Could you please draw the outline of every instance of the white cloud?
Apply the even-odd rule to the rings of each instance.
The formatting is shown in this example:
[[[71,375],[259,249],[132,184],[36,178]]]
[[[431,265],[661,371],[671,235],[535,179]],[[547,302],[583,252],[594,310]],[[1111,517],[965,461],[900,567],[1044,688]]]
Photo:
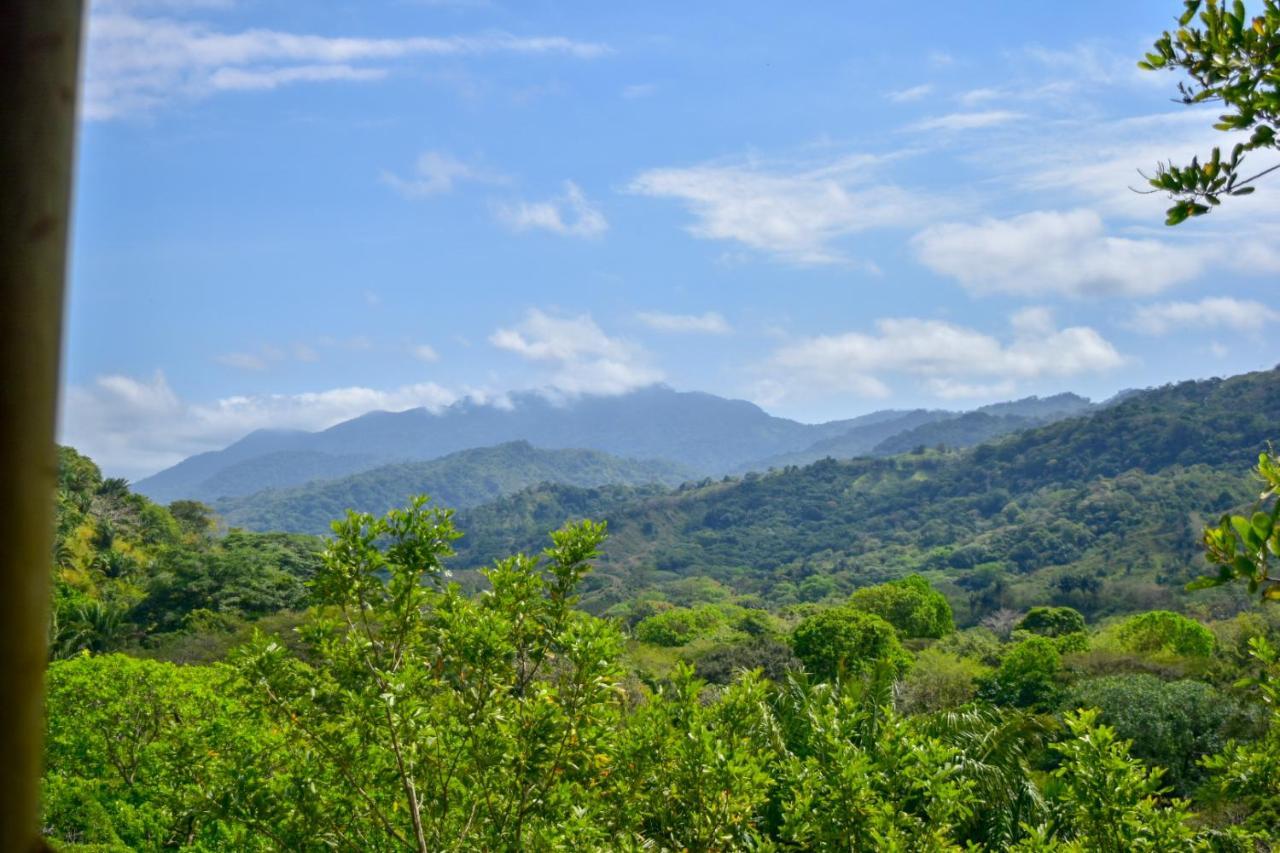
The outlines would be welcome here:
[[[912,130],[927,131],[941,130],[946,131],[959,131],[986,128],[1004,124],[1022,118],[1023,114],[1017,112],[1004,110],[988,110],[990,111],[960,112],[934,117],[917,122],[910,126]]]
[[[361,81],[379,80],[386,76],[386,70],[381,68],[359,68],[343,64],[329,65],[302,65],[279,68],[259,68],[253,69],[231,68],[221,68],[210,74],[209,83],[214,90],[225,91],[272,90],[288,84],[300,82]]]
[[[468,181],[493,184],[505,182],[505,177],[483,168],[468,164],[447,153],[438,151],[424,151],[415,162],[413,173],[410,177],[404,178],[384,170],[380,175],[381,182],[408,198],[420,198],[452,191],[457,183]]]
[[[427,344],[418,344],[411,347],[410,351],[414,358],[427,363],[433,363],[439,361],[439,355],[435,348]]]
[[[533,229],[540,229],[564,236],[591,238],[601,235],[608,229],[608,223],[603,214],[587,200],[580,188],[571,181],[566,181],[564,194],[541,202],[530,202],[522,201],[512,204],[498,206],[497,211],[498,218],[515,231],[521,232]]]
[[[230,396],[207,403],[190,403],[179,398],[160,371],[148,380],[119,375],[102,376],[88,386],[70,386],[64,394],[61,440],[76,446],[111,471],[132,477],[145,475],[197,453],[219,448],[258,428],[321,429],[373,410],[398,411],[418,407],[437,410],[457,400],[457,394],[434,383],[413,384],[385,390],[356,386],[304,393]]]
[[[607,46],[560,37],[522,37],[500,33],[472,36],[373,38],[319,36],[262,29],[222,32],[202,22],[166,17],[142,17],[117,4],[89,16],[84,115],[91,119],[108,119],[148,110],[176,98],[198,98],[225,89],[269,89],[292,83],[341,80],[368,81],[386,75],[388,64],[417,57],[460,57],[495,53],[556,54],[585,59],[606,54]],[[194,5],[169,3],[169,11],[176,12]]]
[[[1260,302],[1226,297],[1209,297],[1196,302],[1168,302],[1141,306],[1136,309],[1130,322],[1133,328],[1146,334],[1161,335],[1180,328],[1204,329],[1227,329],[1240,332],[1257,332],[1280,321],[1280,312]]]
[[[732,330],[725,318],[717,312],[708,312],[701,315],[688,315],[657,312],[642,312],[636,315],[639,321],[650,328],[658,331],[680,333],[727,334]]]
[[[648,363],[648,355],[643,349],[629,342],[608,336],[589,315],[557,316],[532,308],[518,326],[498,329],[488,339],[493,346],[516,354],[527,360],[546,364],[551,370],[550,385],[567,394],[595,393],[608,394],[620,393],[657,382],[663,375]]]
[[[975,106],[982,103],[1003,98],[1007,95],[999,89],[991,88],[976,88],[962,93],[957,97],[957,101],[966,106]]]
[[[253,352],[230,352],[215,356],[214,361],[225,366],[248,371],[263,371],[272,364],[280,362],[291,356],[296,361],[306,363],[319,361],[319,353],[312,347],[304,343],[296,343],[286,349],[277,346],[265,345]]]
[[[889,100],[897,103],[912,102],[922,99],[932,93],[934,88],[932,84],[923,84],[889,92],[885,97]]]
[[[244,370],[262,371],[267,367],[266,359],[261,356],[251,353],[233,352],[216,356],[215,361],[226,366]]]
[[[658,88],[655,84],[647,83],[641,84],[634,84],[624,87],[621,94],[624,99],[632,100],[650,97],[656,93]]]
[[[1006,219],[986,218],[973,223],[948,223],[927,228],[911,240],[918,258],[933,271],[956,279],[967,288],[978,293],[1000,292],[1023,295],[1060,294],[1078,296],[1133,295],[1153,294],[1200,275],[1210,257],[1202,248],[1177,245],[1151,239],[1135,239],[1107,236],[1101,217],[1091,210],[1038,211]]]
[[[1125,359],[1097,331],[1088,327],[1051,328],[1047,313],[1021,313],[1013,317],[1013,336],[1006,342],[980,331],[939,320],[912,318],[893,318],[877,320],[875,331],[810,337],[784,345],[773,354],[765,368],[768,385],[765,391],[775,398],[844,392],[880,398],[890,393],[889,378],[901,375],[912,379],[939,397],[990,396],[1012,392],[1018,383],[1048,377],[1066,377],[1109,370],[1121,365]]]
[[[881,158],[863,155],[846,157],[818,167],[784,167],[770,169],[754,163],[652,169],[639,175],[628,185],[631,192],[652,197],[669,198],[683,202],[696,219],[687,231],[698,238],[733,241],[797,264],[822,264],[848,261],[847,257],[831,244],[839,239],[868,229],[919,224],[931,218],[940,209],[939,201],[883,182],[877,172],[884,162]]]

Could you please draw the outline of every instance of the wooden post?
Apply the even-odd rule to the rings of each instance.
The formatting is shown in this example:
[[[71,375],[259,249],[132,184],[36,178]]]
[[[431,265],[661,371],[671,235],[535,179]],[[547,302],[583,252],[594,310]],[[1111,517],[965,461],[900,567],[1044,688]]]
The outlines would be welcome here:
[[[0,0],[0,851],[44,850],[39,833],[38,810],[43,728],[43,698],[56,467],[54,436],[59,367],[82,11],[82,0]]]

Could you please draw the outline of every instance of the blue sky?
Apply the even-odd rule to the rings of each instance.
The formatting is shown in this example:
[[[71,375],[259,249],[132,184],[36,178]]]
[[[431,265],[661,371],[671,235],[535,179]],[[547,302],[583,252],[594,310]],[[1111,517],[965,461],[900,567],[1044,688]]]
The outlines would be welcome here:
[[[577,3],[423,0],[303,3],[280,0],[100,0],[91,11],[77,187],[62,435],[114,472],[135,478],[264,426],[320,428],[368,410],[442,406],[467,394],[500,404],[510,390],[614,394],[655,381],[752,400],[778,414],[813,421],[905,406],[966,408],[1010,397],[1072,390],[1098,398],[1122,388],[1271,367],[1280,359],[1268,334],[1280,261],[1280,183],[1175,230],[1161,225],[1165,200],[1128,191],[1157,159],[1185,158],[1221,140],[1208,113],[1171,103],[1176,76],[1138,72],[1135,62],[1181,6],[1169,0],[1056,3]]]

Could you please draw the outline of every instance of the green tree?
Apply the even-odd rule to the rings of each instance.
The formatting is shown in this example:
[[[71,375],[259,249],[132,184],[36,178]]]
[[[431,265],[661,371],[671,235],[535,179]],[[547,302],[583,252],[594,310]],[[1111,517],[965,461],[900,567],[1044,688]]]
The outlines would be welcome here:
[[[1163,800],[1162,770],[1147,768],[1128,754],[1128,742],[1118,739],[1114,730],[1098,723],[1096,709],[1066,714],[1065,722],[1071,737],[1051,746],[1061,757],[1061,765],[1052,773],[1057,783],[1050,802],[1052,818],[1016,850],[1086,850],[1101,853],[1127,853],[1135,851],[1195,850],[1195,833],[1188,824],[1189,810],[1184,800]]]
[[[1210,778],[1201,792],[1208,800],[1237,809],[1245,809],[1245,825],[1262,836],[1272,838],[1280,837],[1280,654],[1265,638],[1254,638],[1251,642],[1252,655],[1261,667],[1259,677],[1243,679],[1240,686],[1255,686],[1269,711],[1269,727],[1262,737],[1254,741],[1231,741],[1220,754],[1205,757],[1203,765]]]
[[[1271,562],[1280,552],[1280,500],[1275,499],[1280,492],[1280,461],[1271,453],[1262,453],[1255,471],[1264,486],[1256,510],[1249,516],[1224,515],[1217,527],[1206,527],[1203,537],[1207,560],[1218,567],[1218,574],[1199,578],[1188,585],[1190,591],[1232,582],[1238,578],[1245,581],[1251,594],[1260,593],[1263,599],[1280,600],[1280,578],[1271,576]]]
[[[857,590],[849,596],[848,605],[856,609],[876,615],[893,625],[904,638],[940,638],[954,631],[952,608],[944,595],[933,589],[923,577],[914,574],[901,579]]]
[[[316,597],[328,608],[305,629],[309,647],[305,661],[264,638],[239,657],[237,667],[248,685],[245,696],[309,756],[286,770],[303,789],[313,774],[332,782],[314,791],[326,843],[363,849],[543,849],[601,842],[599,826],[583,811],[609,757],[607,743],[621,710],[618,659],[621,639],[614,627],[576,611],[576,588],[604,535],[604,527],[587,521],[555,533],[544,560],[520,555],[501,561],[484,573],[492,589],[474,600],[446,581],[444,562],[457,535],[449,511],[429,508],[422,498],[381,518],[353,513],[334,525],[335,535],[314,584]]]
[[[1034,636],[1015,644],[1006,651],[996,671],[984,684],[981,695],[998,704],[1025,707],[1048,708],[1053,706],[1061,690],[1058,677],[1061,666],[1061,656],[1053,639]]]
[[[1015,629],[1026,631],[1043,636],[1056,637],[1085,631],[1086,627],[1084,616],[1074,608],[1041,606],[1031,608],[1017,625]]]
[[[1113,635],[1120,646],[1129,651],[1147,654],[1169,654],[1187,657],[1207,657],[1213,653],[1216,641],[1212,632],[1195,620],[1174,612],[1155,610],[1129,617],[1113,629]]]
[[[1100,721],[1114,728],[1118,736],[1130,742],[1133,755],[1166,770],[1165,778],[1176,793],[1188,794],[1201,779],[1200,759],[1221,750],[1233,728],[1247,728],[1247,721],[1234,701],[1210,685],[1190,680],[1167,682],[1149,674],[1141,673],[1100,677],[1083,682],[1074,688],[1065,702],[1067,708],[1098,708]]]
[[[114,654],[95,657],[84,655],[51,664],[47,674],[48,725],[44,787],[44,822],[53,837],[65,842],[121,845],[124,849],[257,850],[265,846],[235,823],[223,820],[216,805],[222,797],[221,780],[233,778],[244,764],[236,756],[250,755],[255,750],[241,746],[256,728],[239,717],[223,686],[225,675],[212,668],[178,666]]]
[[[1253,181],[1279,168],[1276,164],[1251,175],[1243,168],[1247,152],[1280,148],[1280,1],[1262,0],[1260,14],[1250,17],[1242,0],[1186,0],[1177,31],[1164,33],[1139,65],[1145,69],[1176,69],[1185,72],[1191,80],[1178,84],[1182,102],[1189,105],[1218,102],[1225,111],[1214,128],[1221,131],[1249,134],[1226,154],[1216,145],[1203,163],[1196,157],[1185,167],[1161,162],[1149,182],[1155,192],[1166,192],[1176,203],[1168,209],[1166,224],[1175,226],[1190,217],[1202,215],[1221,203],[1222,197],[1245,195],[1254,192]],[[1198,14],[1199,26],[1191,25]]]
[[[900,644],[893,626],[880,617],[846,606],[824,609],[802,620],[792,633],[792,646],[796,655],[814,677],[826,682],[869,672],[878,662],[888,662],[897,672],[905,671],[910,659]]]

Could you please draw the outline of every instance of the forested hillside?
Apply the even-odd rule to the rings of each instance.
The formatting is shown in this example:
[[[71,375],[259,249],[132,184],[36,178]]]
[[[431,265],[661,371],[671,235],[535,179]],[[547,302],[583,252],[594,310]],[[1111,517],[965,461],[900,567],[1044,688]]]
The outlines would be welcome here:
[[[203,505],[183,500],[164,508],[133,492],[123,480],[103,479],[96,464],[69,448],[61,448],[55,550],[53,556],[54,603],[50,633],[51,655],[58,659],[82,652],[129,648],[145,651],[158,643],[188,638],[203,631],[227,635],[255,619],[301,609],[310,601],[306,583],[320,567],[321,539],[281,533],[218,532],[211,511]]]
[[[193,499],[210,502],[350,476],[387,465],[435,460],[465,450],[522,440],[542,449],[588,449],[624,458],[665,461],[682,475],[713,476],[812,462],[830,456],[890,455],[920,444],[966,447],[983,440],[1090,410],[1089,401],[1071,394],[1029,398],[987,406],[967,414],[942,410],[880,411],[845,420],[810,425],[772,416],[749,402],[655,386],[612,397],[583,395],[562,401],[533,393],[515,395],[507,406],[465,400],[435,414],[423,409],[400,412],[373,412],[316,433],[258,430],[221,451],[199,454],[139,482],[135,489],[157,500]],[[458,506],[470,501],[473,493],[458,492]],[[636,482],[624,475],[614,483]],[[374,476],[386,483],[385,471]],[[276,516],[285,522],[292,513]],[[548,477],[559,482],[582,482]]]
[[[647,586],[702,574],[773,603],[814,600],[906,573],[922,571],[942,586],[967,621],[999,608],[1053,600],[1096,614],[1176,605],[1183,585],[1204,568],[1197,541],[1204,521],[1255,497],[1253,483],[1241,473],[1272,438],[1280,416],[1280,373],[1275,370],[1219,380],[1187,382],[1130,396],[1114,406],[960,452],[929,451],[886,459],[827,460],[813,465],[688,486],[667,494],[551,487],[531,490],[464,513],[461,524],[469,533],[458,545],[462,558],[474,566],[537,541],[541,531],[568,518],[595,517],[609,520],[612,536],[588,601],[600,609]]]
[[[381,514],[419,494],[430,495],[437,504],[462,509],[488,502],[536,484],[553,483],[584,487],[612,484],[654,484],[675,485],[691,477],[691,472],[674,463],[622,459],[591,450],[542,450],[523,441],[460,452],[436,460],[390,464],[349,476],[215,502],[214,507],[222,521],[229,526],[261,531],[281,531],[328,534],[332,520],[350,509]]]

